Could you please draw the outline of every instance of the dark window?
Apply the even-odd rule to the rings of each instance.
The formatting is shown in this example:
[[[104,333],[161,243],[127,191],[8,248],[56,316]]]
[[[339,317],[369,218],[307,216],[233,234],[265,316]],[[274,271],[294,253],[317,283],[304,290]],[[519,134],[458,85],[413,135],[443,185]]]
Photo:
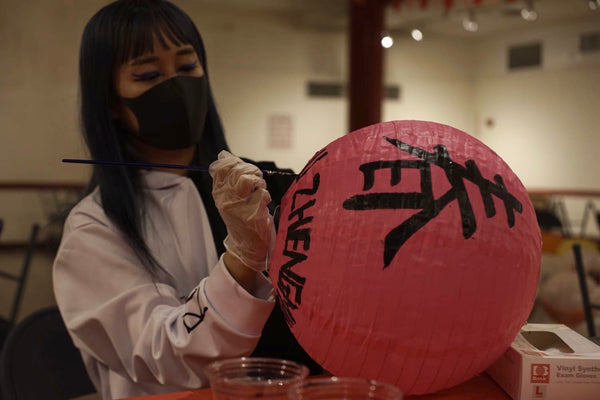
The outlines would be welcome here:
[[[326,83],[308,82],[307,88],[309,96],[314,97],[340,97],[344,95],[344,86],[339,83]]]
[[[580,51],[584,53],[587,52],[591,52],[600,51],[600,32],[595,32],[593,33],[589,33],[580,35]]]
[[[541,66],[541,58],[542,48],[541,43],[535,43],[533,44],[511,46],[509,49],[509,69],[511,70],[526,67],[530,67]]]
[[[400,87],[397,85],[389,85],[384,87],[384,99],[395,100],[399,100],[400,98]]]
[[[322,82],[307,82],[307,93],[309,97],[327,97],[331,98],[336,97],[342,97],[346,95],[346,87],[343,83],[329,82],[328,83]],[[399,100],[401,92],[399,85],[388,85],[384,87],[383,94],[384,99],[395,100]]]

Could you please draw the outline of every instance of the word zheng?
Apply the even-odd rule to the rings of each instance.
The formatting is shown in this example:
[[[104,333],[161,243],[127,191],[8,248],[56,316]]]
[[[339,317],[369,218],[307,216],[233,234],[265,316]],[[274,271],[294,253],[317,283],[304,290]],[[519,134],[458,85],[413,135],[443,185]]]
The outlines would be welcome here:
[[[311,228],[309,224],[313,221],[313,216],[307,215],[316,202],[315,196],[320,186],[320,174],[316,173],[313,178],[311,187],[298,189],[294,192],[288,221],[294,221],[288,226],[283,254],[290,259],[280,267],[276,292],[285,320],[290,327],[296,323],[290,311],[296,309],[300,306],[302,299],[302,292],[306,279],[292,270],[293,267],[307,259],[307,253],[310,248],[310,240]],[[302,177],[317,162],[328,154],[325,150],[317,152],[300,174],[298,178]],[[300,200],[305,200],[300,206]]]

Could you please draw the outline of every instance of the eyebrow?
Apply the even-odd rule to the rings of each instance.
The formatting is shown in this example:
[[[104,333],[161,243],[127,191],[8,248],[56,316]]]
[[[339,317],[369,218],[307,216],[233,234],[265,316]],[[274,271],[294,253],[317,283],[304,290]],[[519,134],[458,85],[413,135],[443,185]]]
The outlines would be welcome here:
[[[182,55],[193,54],[195,53],[195,49],[193,47],[189,46],[189,47],[184,48],[177,51],[176,55]]]
[[[158,61],[158,57],[154,56],[151,56],[147,57],[143,57],[137,58],[130,62],[131,67],[132,66],[146,64]]]
[[[159,60],[159,58],[155,56],[150,56],[146,57],[140,57],[133,60],[130,63],[131,66],[146,64],[154,62]],[[194,54],[195,52],[194,48],[191,46],[178,50],[176,53],[177,56],[190,54]]]

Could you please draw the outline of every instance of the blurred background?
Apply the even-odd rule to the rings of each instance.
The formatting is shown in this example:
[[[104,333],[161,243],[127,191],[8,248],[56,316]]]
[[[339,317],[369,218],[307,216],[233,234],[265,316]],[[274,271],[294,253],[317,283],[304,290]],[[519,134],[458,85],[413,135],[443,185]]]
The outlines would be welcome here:
[[[385,3],[382,30],[384,95],[380,120],[421,119],[447,124],[470,133],[496,151],[512,168],[530,192],[544,229],[544,252],[539,302],[532,316],[532,321],[560,321],[585,332],[579,288],[570,243],[581,242],[592,296],[598,299],[600,271],[598,252],[600,199],[599,158],[600,138],[600,0],[390,0]],[[16,320],[43,306],[53,304],[51,266],[62,227],[59,211],[78,197],[78,191],[88,178],[89,168],[59,162],[63,158],[87,158],[87,153],[79,134],[77,73],[79,40],[85,23],[107,0],[1,0],[0,9],[0,219],[4,220],[0,243],[0,316]],[[205,41],[211,84],[230,147],[235,154],[258,160],[274,160],[279,167],[300,170],[313,154],[333,140],[349,132],[349,96],[351,7],[374,0],[175,0],[195,21]],[[27,246],[35,232],[37,246]],[[38,232],[31,229],[36,223],[42,228]]]

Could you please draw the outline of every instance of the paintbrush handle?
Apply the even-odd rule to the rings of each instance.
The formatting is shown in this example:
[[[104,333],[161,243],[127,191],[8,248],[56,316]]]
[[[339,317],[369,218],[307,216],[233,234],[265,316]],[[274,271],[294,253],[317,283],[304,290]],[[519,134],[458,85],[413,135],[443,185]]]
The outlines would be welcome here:
[[[63,159],[62,162],[67,163],[89,164],[93,165],[116,166],[124,166],[139,167],[156,168],[177,169],[208,172],[209,168],[206,166],[184,165],[178,164],[166,164],[156,163],[138,162],[116,161],[95,160],[77,159]],[[261,170],[262,174],[267,176],[274,175],[286,175],[295,176],[297,175],[289,172],[266,170]]]

